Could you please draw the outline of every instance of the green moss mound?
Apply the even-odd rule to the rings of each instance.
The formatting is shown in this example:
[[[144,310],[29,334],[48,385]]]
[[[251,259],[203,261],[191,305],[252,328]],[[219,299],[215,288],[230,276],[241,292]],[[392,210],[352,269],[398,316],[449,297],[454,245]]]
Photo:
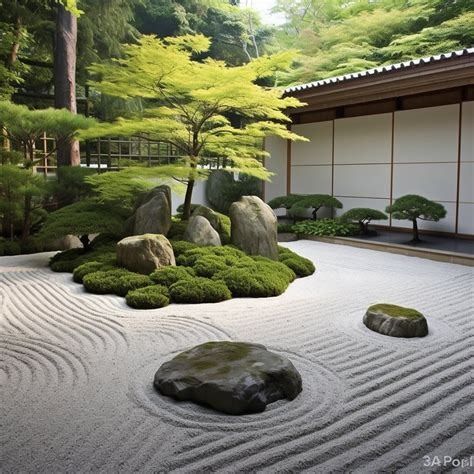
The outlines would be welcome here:
[[[212,278],[215,274],[219,272],[227,269],[229,265],[226,260],[223,256],[210,255],[206,255],[196,260],[196,261],[193,267],[197,276],[208,278]]]
[[[302,257],[289,249],[288,249],[279,245],[278,249],[279,253],[279,261],[291,269],[295,273],[297,277],[304,277],[312,275],[315,271],[315,267],[312,261],[306,258]]]
[[[119,296],[125,296],[128,292],[128,291],[152,285],[153,281],[148,276],[134,273],[124,269],[117,269],[113,270],[92,272],[84,276],[83,283],[87,291],[98,294],[115,294]]]
[[[395,318],[400,318],[417,319],[424,316],[418,311],[414,309],[391,304],[379,303],[381,304],[376,304],[369,307],[367,311],[376,312],[381,312]]]
[[[110,263],[106,263],[97,261],[91,261],[80,265],[74,269],[73,274],[73,281],[77,283],[82,283],[84,278],[87,274],[96,272],[101,271],[106,271],[114,269],[114,265]]]
[[[126,296],[126,302],[128,306],[137,309],[154,309],[163,307],[168,305],[170,301],[169,298],[169,291],[165,286],[159,285],[153,285],[129,291]]]
[[[187,241],[181,240],[170,240],[174,253],[174,254],[176,258],[186,252],[186,251],[194,249],[199,247],[197,245]]]
[[[89,292],[99,294],[115,294],[121,296],[127,295],[127,304],[135,308],[159,308],[172,301],[178,303],[209,303],[227,300],[232,297],[269,297],[281,295],[295,278],[307,276],[314,272],[314,266],[311,261],[284,247],[279,247],[279,262],[260,256],[249,256],[234,246],[204,247],[185,241],[171,241],[178,265],[161,268],[146,276],[117,267],[114,236],[104,235],[87,252],[83,249],[75,249],[56,254],[49,262],[53,270],[72,272],[74,281],[82,283]],[[161,288],[168,288],[169,294],[165,292]]]
[[[171,299],[177,303],[213,303],[231,299],[232,294],[223,281],[215,281],[205,278],[197,277],[190,280],[182,280],[175,283],[169,288]]]
[[[273,261],[262,257],[254,257],[251,262],[242,263],[215,274],[214,278],[224,281],[234,297],[266,297],[277,296],[283,293],[295,278],[294,272],[282,263]]]
[[[195,275],[194,270],[190,267],[170,266],[168,267],[161,268],[150,274],[150,278],[156,283],[168,287],[177,282],[183,280],[188,280],[192,279]]]

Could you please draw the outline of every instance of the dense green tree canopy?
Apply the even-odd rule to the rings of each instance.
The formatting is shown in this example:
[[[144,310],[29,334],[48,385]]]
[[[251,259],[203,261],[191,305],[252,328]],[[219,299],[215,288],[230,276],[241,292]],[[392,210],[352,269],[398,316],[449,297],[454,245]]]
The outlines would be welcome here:
[[[342,0],[278,0],[276,11],[284,13],[288,22],[277,31],[278,48],[295,47],[301,51],[295,70],[282,77],[282,81],[286,83],[311,81],[423,56],[445,52],[474,45],[474,5],[471,0],[382,0],[374,1],[360,0],[349,2]]]

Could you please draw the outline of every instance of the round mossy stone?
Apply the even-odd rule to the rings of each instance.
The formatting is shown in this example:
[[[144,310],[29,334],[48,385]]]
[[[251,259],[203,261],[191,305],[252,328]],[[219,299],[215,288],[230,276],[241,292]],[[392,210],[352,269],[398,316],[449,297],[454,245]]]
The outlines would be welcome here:
[[[368,308],[363,320],[365,326],[372,330],[381,334],[396,337],[412,338],[415,337],[425,337],[428,333],[428,325],[425,317],[419,312],[413,309],[389,304],[376,304]]]
[[[267,405],[280,399],[294,400],[302,389],[302,381],[300,375],[289,359],[269,351],[263,345],[239,342],[222,341],[224,342],[209,342],[195,347],[180,354],[171,360],[163,364],[155,374],[154,385],[161,394],[180,400],[192,401],[209,406],[219,411],[233,415],[240,415],[264,411]]]

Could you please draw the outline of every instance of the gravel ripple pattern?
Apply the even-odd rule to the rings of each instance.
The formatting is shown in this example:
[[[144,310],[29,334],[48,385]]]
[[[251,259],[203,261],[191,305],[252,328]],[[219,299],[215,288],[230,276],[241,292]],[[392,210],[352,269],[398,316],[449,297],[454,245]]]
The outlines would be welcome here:
[[[423,466],[423,456],[467,457],[474,454],[473,438],[474,404],[473,398],[474,272],[472,268],[368,250],[302,240],[285,245],[314,261],[318,269],[313,276],[295,281],[283,296],[264,299],[237,299],[215,304],[173,305],[157,310],[137,311],[127,307],[122,297],[89,295],[66,274],[53,273],[46,267],[50,254],[0,258],[0,472],[197,472],[210,471],[233,472],[434,472]],[[162,362],[199,343],[220,340],[257,342],[289,358],[303,375],[303,392],[293,402],[277,401],[260,414],[232,417],[186,402],[175,402],[158,394],[152,386],[153,375]],[[405,340],[384,336],[370,331],[361,323],[365,308],[380,301],[416,308],[426,315],[431,330],[426,338]]]

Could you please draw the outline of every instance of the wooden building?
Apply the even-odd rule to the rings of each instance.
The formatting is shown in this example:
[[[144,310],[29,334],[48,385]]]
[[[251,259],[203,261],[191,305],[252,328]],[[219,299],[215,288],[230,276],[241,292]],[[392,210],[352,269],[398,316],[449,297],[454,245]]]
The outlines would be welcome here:
[[[407,194],[418,194],[442,203],[447,210],[447,217],[439,222],[422,222],[419,228],[464,236],[474,236],[474,48],[401,63],[288,88],[285,93],[308,104],[291,112],[292,130],[310,139],[310,142],[288,142],[274,138],[266,140],[266,148],[272,157],[266,161],[266,167],[275,173],[271,183],[265,184],[265,200],[288,193],[301,194],[332,194],[344,204],[342,212],[355,207],[368,207],[383,210],[398,197]],[[380,224],[395,228],[408,228],[412,223],[390,219]]]

